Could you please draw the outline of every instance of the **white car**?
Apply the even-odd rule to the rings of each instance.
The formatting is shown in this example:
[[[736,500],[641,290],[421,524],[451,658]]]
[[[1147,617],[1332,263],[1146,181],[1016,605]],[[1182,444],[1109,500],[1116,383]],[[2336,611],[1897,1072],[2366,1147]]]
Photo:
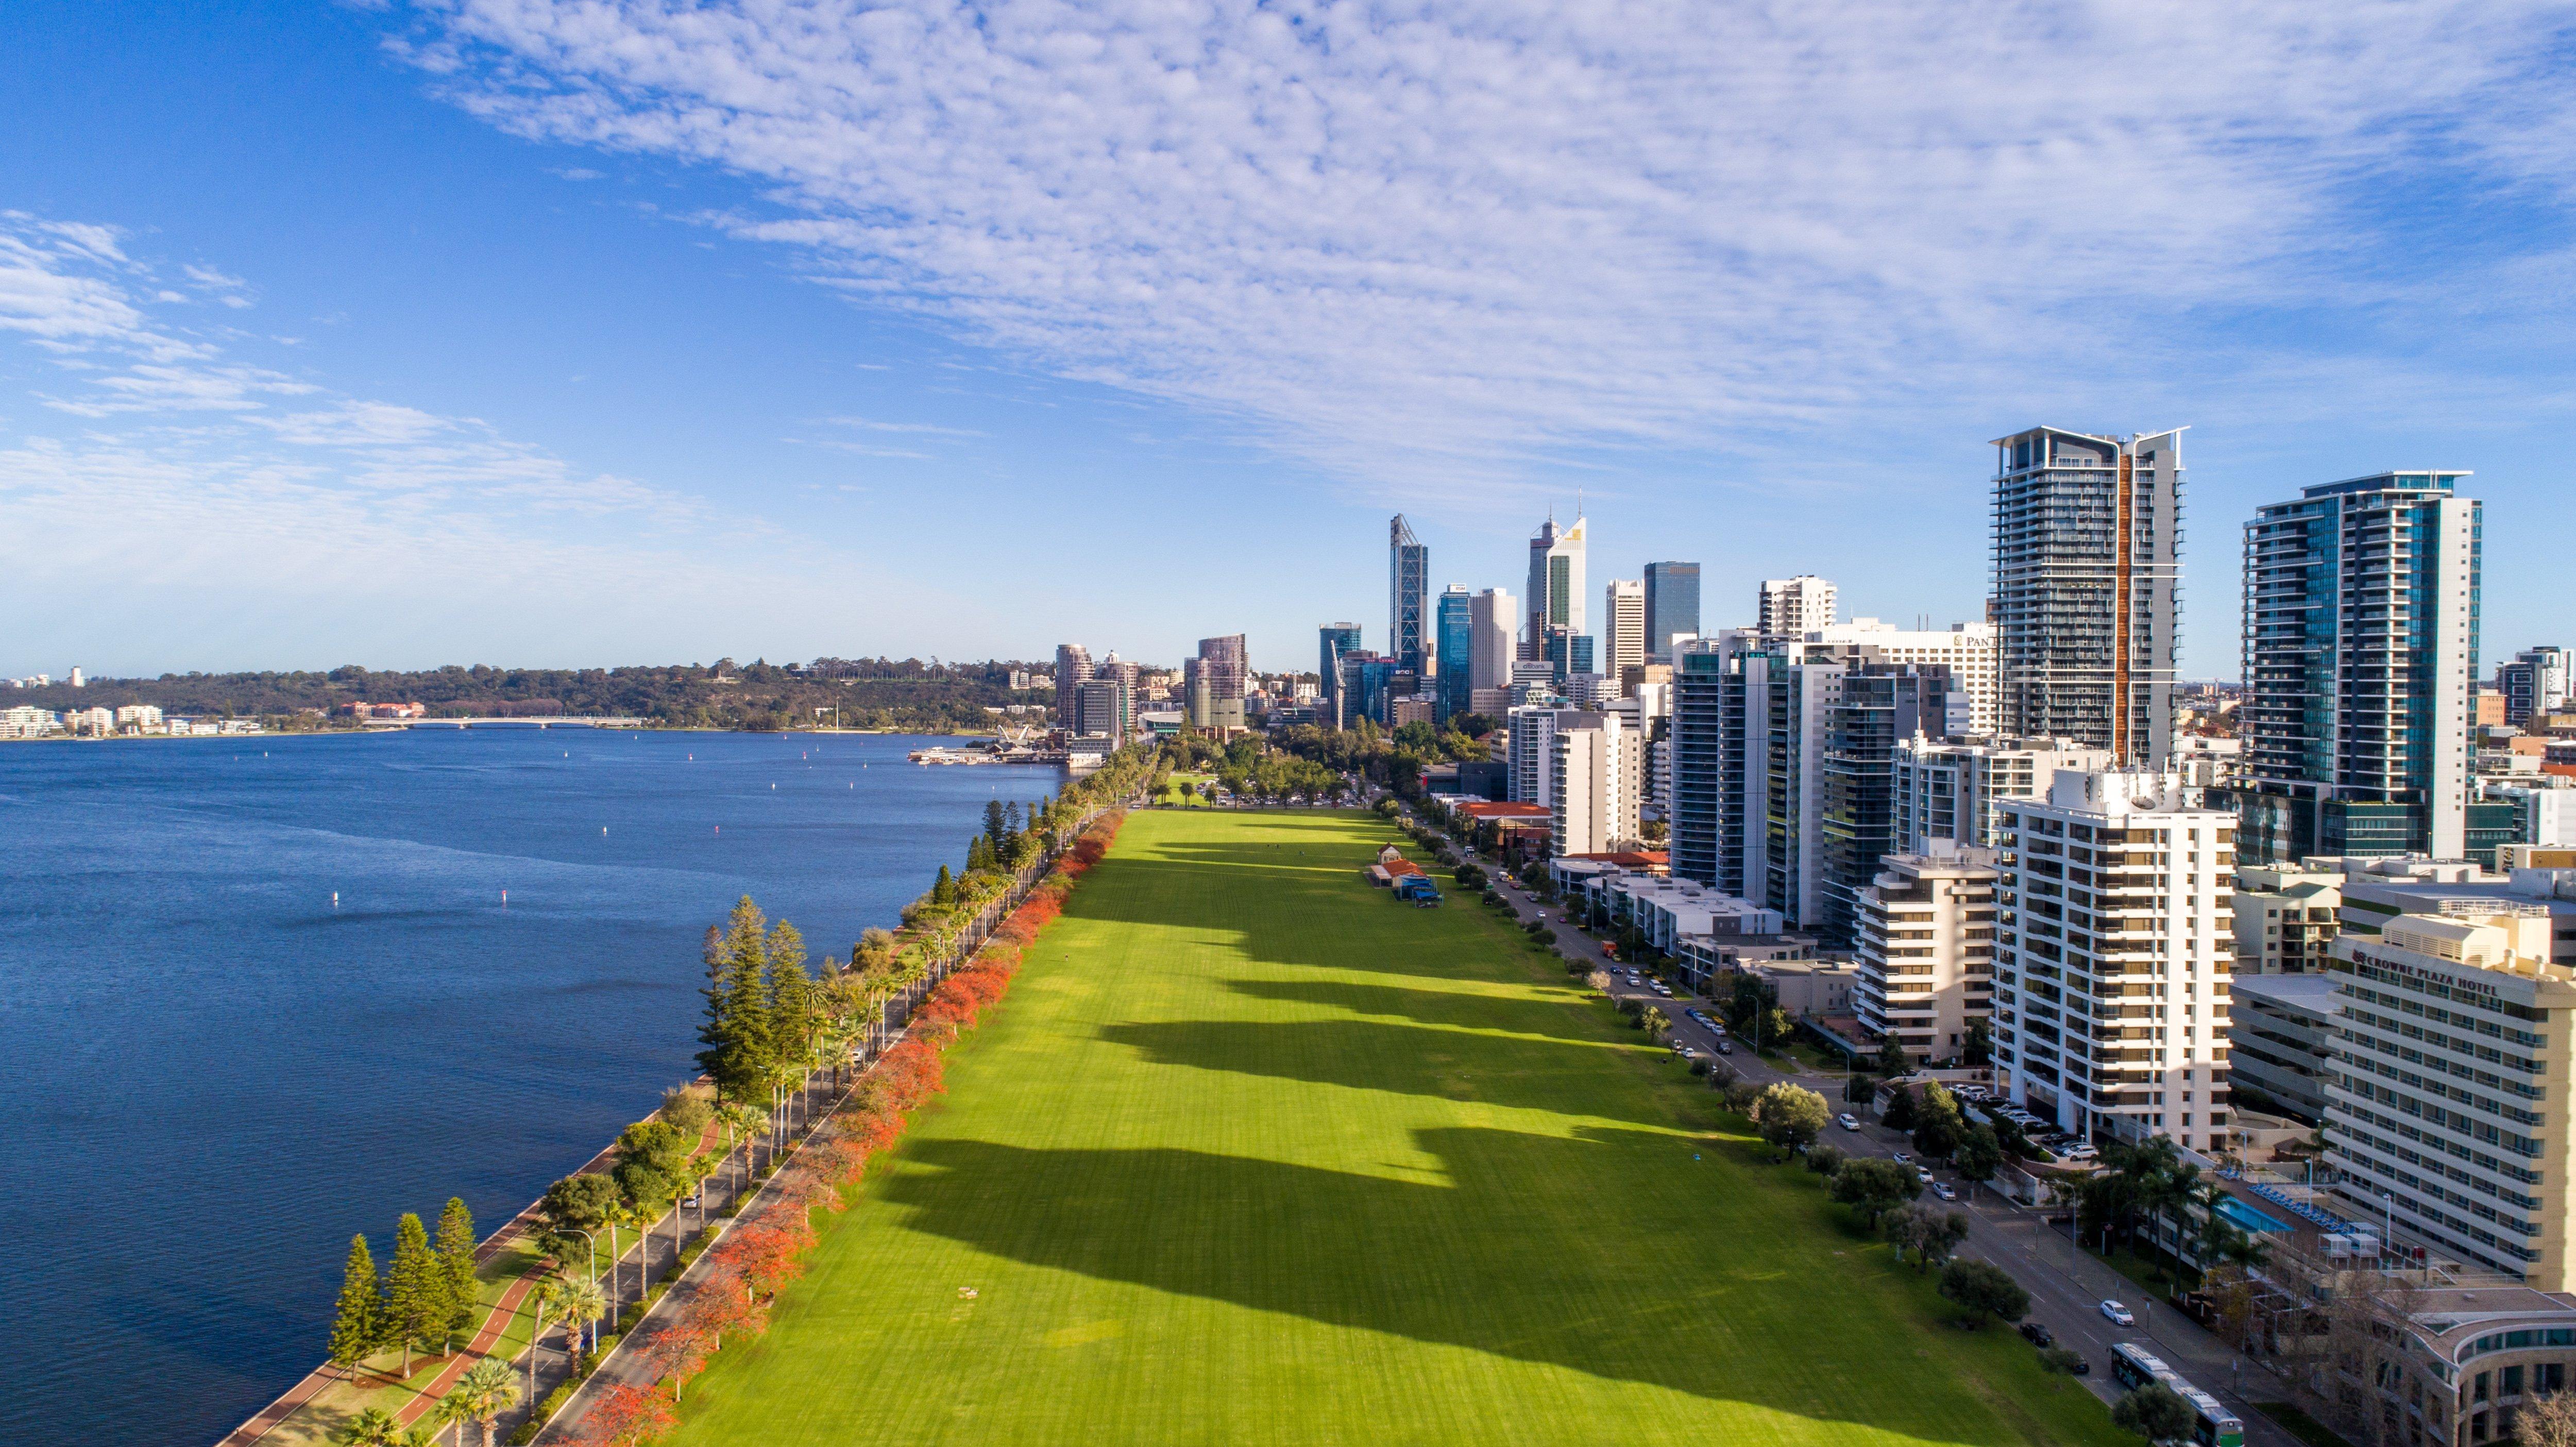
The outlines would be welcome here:
[[[1934,1182],[1931,1188],[1936,1197],[1946,1202],[1956,1200],[1957,1196],[1955,1189],[1946,1183]]]
[[[1851,1113],[1843,1113],[1838,1116],[1838,1123],[1844,1130],[1856,1132],[1862,1128],[1858,1119]]]
[[[1932,1172],[1926,1168],[1918,1166],[1917,1171],[1918,1182],[1923,1185],[1936,1185],[1935,1180]]]
[[[1909,1153],[1902,1151],[1893,1152],[1892,1159],[1897,1164],[1904,1165],[1912,1163],[1912,1158]]]
[[[2105,1299],[2098,1304],[2100,1313],[2115,1324],[2124,1327],[2134,1326],[2135,1321],[2131,1312],[2120,1301]]]

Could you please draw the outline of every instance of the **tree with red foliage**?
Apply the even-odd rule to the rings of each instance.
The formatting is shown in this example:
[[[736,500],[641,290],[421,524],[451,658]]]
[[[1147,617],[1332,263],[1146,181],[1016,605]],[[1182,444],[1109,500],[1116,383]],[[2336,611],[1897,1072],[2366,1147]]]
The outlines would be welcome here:
[[[609,1447],[635,1447],[659,1439],[679,1425],[672,1395],[659,1389],[623,1385],[610,1389],[588,1413],[585,1439]]]
[[[670,1379],[674,1404],[682,1398],[685,1380],[701,1371],[715,1348],[712,1334],[704,1324],[685,1319],[659,1330],[641,1349],[640,1356],[657,1381]]]

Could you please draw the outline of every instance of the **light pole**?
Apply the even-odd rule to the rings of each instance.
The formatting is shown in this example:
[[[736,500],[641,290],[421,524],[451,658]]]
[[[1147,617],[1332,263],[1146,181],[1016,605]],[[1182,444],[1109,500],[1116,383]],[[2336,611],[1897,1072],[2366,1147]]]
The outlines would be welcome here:
[[[572,1228],[560,1228],[567,1234],[577,1235],[584,1238],[588,1257],[588,1279],[595,1283],[598,1279],[595,1239],[590,1232]],[[596,1348],[596,1321],[583,1324],[591,1338],[591,1346],[594,1352]]]

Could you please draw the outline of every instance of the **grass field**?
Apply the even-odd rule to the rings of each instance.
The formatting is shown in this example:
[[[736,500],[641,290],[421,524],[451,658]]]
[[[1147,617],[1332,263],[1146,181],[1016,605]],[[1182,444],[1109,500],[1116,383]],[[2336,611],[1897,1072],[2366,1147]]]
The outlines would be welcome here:
[[[2127,1443],[2089,1393],[2038,1370],[2029,1347],[2003,1328],[1960,1332],[1920,1276],[1848,1231],[1805,1172],[1759,1165],[1741,1137],[1714,1134],[1713,1098],[1480,908],[1404,908],[1358,875],[1391,830],[1358,814],[1170,813],[1132,816],[1110,860],[1085,879],[996,1014],[952,1055],[949,1095],[826,1233],[807,1278],[783,1294],[768,1336],[727,1350],[687,1391],[678,1443],[1693,1443]]]

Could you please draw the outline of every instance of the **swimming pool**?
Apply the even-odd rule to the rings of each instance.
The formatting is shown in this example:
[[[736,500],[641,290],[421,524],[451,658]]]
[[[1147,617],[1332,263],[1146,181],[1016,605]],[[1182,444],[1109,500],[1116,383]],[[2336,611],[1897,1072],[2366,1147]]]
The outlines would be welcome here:
[[[2242,1229],[2253,1232],[2280,1232],[2292,1229],[2288,1224],[2232,1196],[2221,1197],[2213,1209],[2223,1218]]]

